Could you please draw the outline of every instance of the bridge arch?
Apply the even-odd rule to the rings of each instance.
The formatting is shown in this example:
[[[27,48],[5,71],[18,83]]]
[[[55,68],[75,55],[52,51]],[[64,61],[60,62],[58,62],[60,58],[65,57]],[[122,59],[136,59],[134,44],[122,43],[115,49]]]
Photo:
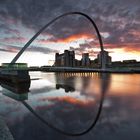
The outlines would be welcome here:
[[[93,19],[90,18],[87,14],[80,12],[67,12],[69,13],[65,13],[55,18],[48,23],[44,26],[30,39],[24,46],[17,54],[13,59],[10,64],[12,64],[16,62],[22,54],[30,45],[42,32],[54,22],[59,19],[65,16],[72,15],[80,15],[86,17],[91,23],[95,29],[98,37],[101,51],[102,52],[104,51],[102,39],[99,31],[97,26],[93,20]],[[102,59],[101,62],[101,68],[104,68],[103,60]],[[101,59],[104,57],[102,56],[101,56]]]

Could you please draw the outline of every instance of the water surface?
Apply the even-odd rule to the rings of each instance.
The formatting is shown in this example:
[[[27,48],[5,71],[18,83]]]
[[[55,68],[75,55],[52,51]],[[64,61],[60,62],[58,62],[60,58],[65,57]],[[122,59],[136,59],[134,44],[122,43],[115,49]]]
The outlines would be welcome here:
[[[37,78],[41,78],[38,80],[32,80],[31,83],[30,91],[28,94],[28,100],[26,100],[29,106],[47,122],[60,130],[67,132],[74,133],[80,132],[86,130],[96,118],[102,97],[104,97],[104,100],[101,114],[99,119],[96,125],[89,133],[79,137],[70,137],[59,133],[47,126],[42,122],[33,114],[20,102],[8,97],[3,94],[4,89],[0,86],[0,115],[3,116],[16,140],[45,140],[43,139],[52,140],[57,140],[58,138],[62,140],[67,140],[72,139],[79,140],[104,139],[102,140],[111,139],[121,140],[128,139],[140,139],[140,112],[139,114],[140,106],[140,74],[115,74],[83,73],[52,73],[32,72],[30,74],[32,79]]]

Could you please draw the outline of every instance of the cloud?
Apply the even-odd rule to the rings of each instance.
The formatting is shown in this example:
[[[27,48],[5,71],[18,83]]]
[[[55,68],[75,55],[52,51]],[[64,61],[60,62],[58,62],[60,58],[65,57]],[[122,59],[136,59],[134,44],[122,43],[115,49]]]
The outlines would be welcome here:
[[[42,0],[41,2],[37,0],[16,0],[11,2],[10,0],[0,1],[0,16],[1,20],[0,25],[1,30],[5,30],[5,33],[9,33],[17,35],[20,37],[24,37],[20,35],[21,29],[17,30],[13,29],[12,25],[20,24],[25,27],[35,31],[36,32],[43,26],[51,20],[61,14],[70,11],[79,11],[84,12],[93,18],[98,26],[101,33],[108,33],[108,36],[102,38],[106,47],[116,48],[124,46],[119,44],[138,43],[140,39],[140,17],[139,13],[140,9],[139,4],[140,6],[140,1],[134,0],[122,0],[124,1],[118,0],[119,1],[113,0],[108,1],[106,0],[101,0],[100,3],[96,0],[95,1],[91,0],[85,2],[84,0],[78,0],[75,5],[75,0],[68,1],[62,0],[57,1],[57,0],[51,1],[53,0]],[[83,35],[87,40],[87,37],[94,38],[96,34],[91,24],[84,18],[80,16],[68,16],[61,20],[59,20],[47,29],[44,33],[50,34],[52,36],[49,40],[43,39],[39,41],[45,42],[51,41],[56,43],[74,41],[81,37]],[[88,45],[88,49],[90,49],[91,43]],[[79,50],[82,50],[81,44]],[[96,47],[96,42],[93,43]],[[24,40],[18,40],[22,42]],[[134,48],[135,50],[136,44]],[[10,29],[9,27],[10,24]]]
[[[0,51],[3,52],[13,52],[7,49],[4,49],[0,48]]]
[[[14,43],[19,44],[20,44],[24,43],[28,41],[27,38],[23,37],[6,37],[2,39],[0,39],[1,42],[11,43],[9,44],[16,44]]]
[[[30,48],[29,48],[25,51],[32,52],[40,52],[45,54],[56,53],[59,51],[52,49],[38,46],[34,45],[36,46],[31,45]],[[0,43],[0,45],[4,46],[4,50],[3,48],[0,48],[0,51],[7,52],[17,53],[22,49],[20,48],[22,47],[13,45],[5,44]]]
[[[58,53],[58,51],[54,49],[47,48],[38,46],[31,46],[31,47],[27,49],[27,51],[34,52],[40,52],[45,54]]]

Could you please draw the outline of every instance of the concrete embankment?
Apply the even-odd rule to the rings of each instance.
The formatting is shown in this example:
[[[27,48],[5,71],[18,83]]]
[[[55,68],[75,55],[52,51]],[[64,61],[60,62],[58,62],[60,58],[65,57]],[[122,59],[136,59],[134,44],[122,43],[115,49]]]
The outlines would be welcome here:
[[[92,72],[107,73],[140,73],[140,68],[119,68],[121,69],[117,68],[118,69],[114,68],[108,68],[104,69],[94,68],[89,68],[73,67],[44,67],[40,68],[33,68],[23,69],[23,71],[26,70],[31,71],[35,71],[50,72]],[[0,70],[0,76],[1,74],[1,68]],[[17,70],[18,72],[18,69]],[[10,76],[10,73],[9,74]]]
[[[10,131],[3,118],[0,116],[0,140],[14,140],[14,139]]]
[[[112,68],[101,69],[89,68],[82,68],[68,67],[44,67],[46,68],[41,68],[34,70],[36,69],[29,69],[30,72],[30,70],[33,71],[37,71],[35,70],[46,72],[92,72],[107,73],[140,73],[140,69],[136,69],[132,68],[134,69],[130,68],[132,69],[128,68],[122,68],[120,69],[116,68],[118,69]]]

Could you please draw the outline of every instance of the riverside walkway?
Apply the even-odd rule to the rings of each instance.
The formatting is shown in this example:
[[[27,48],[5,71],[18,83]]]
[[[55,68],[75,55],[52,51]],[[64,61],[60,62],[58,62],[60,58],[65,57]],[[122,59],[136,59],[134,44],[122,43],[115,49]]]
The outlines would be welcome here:
[[[14,139],[8,127],[2,117],[0,115],[0,140],[14,140]]]

